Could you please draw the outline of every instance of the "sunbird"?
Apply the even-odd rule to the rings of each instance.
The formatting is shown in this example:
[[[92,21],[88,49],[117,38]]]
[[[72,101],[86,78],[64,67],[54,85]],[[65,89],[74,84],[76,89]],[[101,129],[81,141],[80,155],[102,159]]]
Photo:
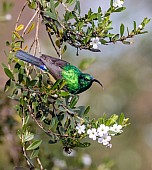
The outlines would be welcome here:
[[[89,74],[85,73],[83,73],[76,67],[64,60],[56,58],[43,54],[38,58],[25,52],[21,50],[18,50],[16,53],[16,57],[31,64],[36,66],[42,70],[49,73],[53,76],[55,80],[62,79],[65,81],[66,85],[66,89],[69,93],[73,94],[77,94],[81,93],[90,88],[93,82],[97,82],[98,83],[103,87],[103,86],[99,81]]]

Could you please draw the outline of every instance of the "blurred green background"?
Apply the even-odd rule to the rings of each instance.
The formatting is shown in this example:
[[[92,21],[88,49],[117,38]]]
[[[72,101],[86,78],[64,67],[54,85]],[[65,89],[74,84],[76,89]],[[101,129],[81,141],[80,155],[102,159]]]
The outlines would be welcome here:
[[[152,170],[152,87],[152,25],[151,21],[146,28],[149,33],[142,36],[138,36],[133,39],[134,43],[129,46],[118,43],[100,47],[102,53],[93,53],[86,51],[80,51],[78,56],[76,56],[76,50],[72,47],[68,47],[68,51],[64,54],[63,58],[78,66],[83,59],[96,58],[95,62],[85,71],[91,74],[103,83],[104,87],[104,91],[96,83],[87,91],[81,94],[79,104],[91,106],[90,116],[98,118],[104,113],[108,114],[109,116],[114,113],[119,114],[123,112],[125,116],[130,118],[131,125],[126,129],[122,135],[112,140],[113,147],[110,149],[102,146],[96,142],[92,142],[91,147],[84,149],[76,149],[72,156],[65,156],[65,155],[60,144],[54,145],[49,145],[47,136],[37,129],[37,134],[44,137],[43,145],[41,149],[41,155],[42,162],[46,168],[56,170],[65,169],[73,170],[77,169],[108,170]],[[17,129],[20,125],[20,120],[13,108],[15,103],[9,100],[6,94],[3,93],[3,88],[7,79],[1,67],[0,68],[1,75],[0,76],[0,118],[0,170],[9,170],[16,166],[27,166],[22,155],[19,140],[16,134]],[[122,13],[112,15],[114,31],[118,31],[121,23],[132,28],[134,19],[138,24],[145,17],[152,18],[152,4],[151,0],[135,0],[133,1],[129,0],[125,2],[127,10]],[[8,0],[7,2],[12,2],[13,6],[9,11],[12,17],[11,21],[0,22],[0,59],[1,63],[7,63],[7,59],[3,50],[10,51],[5,45],[6,40],[11,40],[11,34],[14,29],[16,19],[25,1],[23,0]],[[42,23],[40,34],[40,40],[42,52],[56,57],[55,51],[53,49],[45,31],[44,25]],[[86,0],[81,1],[82,9],[82,13],[85,13],[90,7],[95,11],[98,5],[105,7],[107,7],[107,1],[95,0],[97,1]],[[26,8],[21,21],[26,24],[34,12]],[[3,15],[2,6],[2,0],[0,0],[0,15]],[[28,42],[32,42],[32,37],[28,37]]]

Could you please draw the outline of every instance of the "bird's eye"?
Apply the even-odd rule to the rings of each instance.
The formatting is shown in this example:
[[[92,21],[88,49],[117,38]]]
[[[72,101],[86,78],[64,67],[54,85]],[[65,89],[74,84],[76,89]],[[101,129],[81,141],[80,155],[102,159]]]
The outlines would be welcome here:
[[[88,77],[84,77],[85,82],[86,81],[90,81],[90,78]]]

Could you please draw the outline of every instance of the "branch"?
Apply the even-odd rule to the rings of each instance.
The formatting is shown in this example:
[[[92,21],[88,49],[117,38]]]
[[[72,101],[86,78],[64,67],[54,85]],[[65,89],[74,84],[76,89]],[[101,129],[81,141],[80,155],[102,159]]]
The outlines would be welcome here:
[[[19,21],[23,12],[25,8],[28,3],[28,1],[24,3],[26,4],[23,5],[23,7],[20,12],[16,21],[15,29],[16,29]]]

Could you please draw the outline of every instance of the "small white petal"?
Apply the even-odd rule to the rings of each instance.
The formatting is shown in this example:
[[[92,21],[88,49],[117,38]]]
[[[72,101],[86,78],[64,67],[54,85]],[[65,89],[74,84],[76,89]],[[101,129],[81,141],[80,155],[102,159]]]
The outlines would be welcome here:
[[[139,25],[138,28],[141,29],[144,27],[141,25]]]
[[[95,50],[96,49],[98,48],[98,44],[101,44],[101,42],[100,42],[98,37],[94,38],[91,38],[90,46],[91,44]]]

